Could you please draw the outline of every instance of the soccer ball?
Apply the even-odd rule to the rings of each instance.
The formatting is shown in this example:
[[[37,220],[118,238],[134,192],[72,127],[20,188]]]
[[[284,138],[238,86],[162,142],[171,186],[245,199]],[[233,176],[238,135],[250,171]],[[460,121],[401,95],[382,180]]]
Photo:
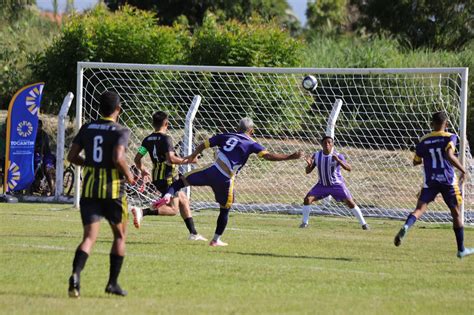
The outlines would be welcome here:
[[[307,76],[303,78],[302,84],[303,88],[309,91],[314,91],[317,87],[318,83],[316,78],[314,76],[310,75]]]

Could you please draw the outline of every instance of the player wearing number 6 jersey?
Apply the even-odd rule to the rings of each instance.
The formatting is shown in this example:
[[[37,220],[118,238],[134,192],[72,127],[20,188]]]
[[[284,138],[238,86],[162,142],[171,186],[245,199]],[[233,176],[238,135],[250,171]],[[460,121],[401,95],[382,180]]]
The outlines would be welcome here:
[[[128,210],[125,189],[125,180],[133,185],[134,180],[126,161],[126,152],[129,136],[129,130],[116,123],[121,110],[120,99],[116,93],[106,92],[100,96],[99,112],[103,116],[97,120],[84,125],[75,137],[67,158],[71,162],[84,168],[82,179],[83,182],[80,201],[80,212],[84,230],[83,239],[77,249],[74,257],[72,274],[69,280],[69,297],[80,297],[80,274],[95,243],[99,232],[99,226],[101,218],[106,217],[112,229],[114,238],[110,255],[110,271],[109,280],[105,290],[108,293],[124,296],[128,293],[121,289],[117,281],[125,255],[125,241]],[[80,155],[81,150],[85,150],[85,158]]]
[[[455,150],[457,139],[456,135],[450,133],[445,131],[448,124],[448,118],[445,112],[438,112],[432,115],[432,126],[434,131],[422,137],[416,147],[416,153],[413,161],[413,165],[419,165],[423,163],[424,177],[424,183],[415,210],[408,217],[405,224],[395,237],[394,242],[395,246],[399,246],[409,229],[422,215],[427,209],[427,205],[434,200],[438,193],[441,193],[446,204],[450,209],[453,220],[453,227],[456,238],[458,251],[456,255],[460,258],[470,255],[474,253],[474,248],[464,248],[464,232],[462,219],[460,213],[460,208],[462,199],[455,172],[454,167],[458,169],[461,173],[461,182],[466,174],[465,170],[455,155]]]
[[[236,175],[246,163],[251,154],[256,154],[260,157],[270,161],[279,161],[297,159],[301,157],[301,152],[297,152],[288,155],[284,154],[269,153],[263,146],[254,141],[251,137],[254,130],[254,126],[253,121],[249,118],[243,118],[240,122],[238,128],[237,133],[227,133],[214,136],[198,146],[194,152],[189,156],[189,160],[193,161],[206,148],[214,147],[218,148],[216,161],[210,166],[206,168],[192,171],[186,174],[179,180],[172,184],[163,198],[157,201],[157,206],[169,202],[171,197],[182,188],[189,185],[194,186],[210,186],[214,193],[215,199],[220,205],[220,213],[217,220],[217,225],[214,236],[210,244],[212,246],[226,246],[227,244],[221,241],[220,237],[223,233],[227,224],[229,211],[234,200],[234,181]]]

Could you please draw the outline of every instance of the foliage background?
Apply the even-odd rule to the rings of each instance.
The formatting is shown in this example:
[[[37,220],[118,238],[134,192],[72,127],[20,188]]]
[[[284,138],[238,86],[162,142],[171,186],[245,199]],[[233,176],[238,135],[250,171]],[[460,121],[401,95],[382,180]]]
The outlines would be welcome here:
[[[222,1],[218,0],[194,1],[141,1],[127,0],[105,1],[105,4],[83,14],[73,13],[62,15],[60,19],[48,18],[36,9],[33,1],[9,1],[0,11],[0,108],[6,108],[12,95],[24,85],[36,81],[46,81],[43,110],[56,114],[65,93],[75,90],[76,61],[90,61],[177,64],[299,67],[470,67],[474,67],[473,2],[438,0],[427,1],[395,0],[388,5],[381,5],[382,1],[341,0],[333,1],[322,0],[308,3],[308,25],[304,28],[292,19],[285,0]],[[470,126],[474,125],[474,111],[470,105],[468,118]],[[474,77],[472,69],[469,78],[469,91],[474,90]],[[469,128],[469,140],[474,141],[474,128]],[[410,23],[401,22],[400,15],[405,15]],[[473,93],[469,92],[469,104],[473,104]],[[144,10],[138,10],[125,4],[135,5]]]

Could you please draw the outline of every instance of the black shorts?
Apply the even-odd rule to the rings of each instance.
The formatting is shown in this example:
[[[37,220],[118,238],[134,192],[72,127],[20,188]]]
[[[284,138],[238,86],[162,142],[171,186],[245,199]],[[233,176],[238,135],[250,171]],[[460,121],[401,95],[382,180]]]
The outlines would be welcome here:
[[[125,195],[121,198],[117,199],[106,199],[84,198],[80,198],[80,210],[82,222],[84,226],[99,221],[103,218],[106,218],[110,224],[118,224],[128,220],[128,205],[127,200]]]

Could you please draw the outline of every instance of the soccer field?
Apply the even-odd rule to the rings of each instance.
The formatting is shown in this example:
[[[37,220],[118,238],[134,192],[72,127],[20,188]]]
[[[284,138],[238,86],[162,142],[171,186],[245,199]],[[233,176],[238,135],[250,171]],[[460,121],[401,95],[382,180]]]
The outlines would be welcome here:
[[[437,225],[417,224],[410,232],[400,248],[393,247],[393,237],[401,225],[399,221],[369,220],[372,230],[368,232],[361,230],[355,220],[312,216],[309,229],[297,229],[300,217],[284,215],[265,215],[232,213],[223,240],[229,243],[229,247],[211,248],[205,243],[187,241],[187,231],[180,217],[147,217],[141,229],[137,230],[130,223],[127,244],[127,256],[119,279],[122,286],[130,292],[126,298],[108,296],[103,292],[107,280],[111,231],[104,222],[99,240],[81,276],[81,298],[77,300],[68,298],[67,287],[74,251],[80,241],[82,231],[79,213],[66,205],[13,204],[0,204],[1,223],[0,228],[0,314],[143,314],[273,314],[277,313],[308,314],[368,314],[373,313],[472,314],[474,305],[474,256],[459,260],[456,256],[456,247],[451,225]],[[196,227],[201,234],[212,237],[218,212],[213,211],[194,212]],[[466,227],[465,236],[467,246],[474,246],[474,230]]]

